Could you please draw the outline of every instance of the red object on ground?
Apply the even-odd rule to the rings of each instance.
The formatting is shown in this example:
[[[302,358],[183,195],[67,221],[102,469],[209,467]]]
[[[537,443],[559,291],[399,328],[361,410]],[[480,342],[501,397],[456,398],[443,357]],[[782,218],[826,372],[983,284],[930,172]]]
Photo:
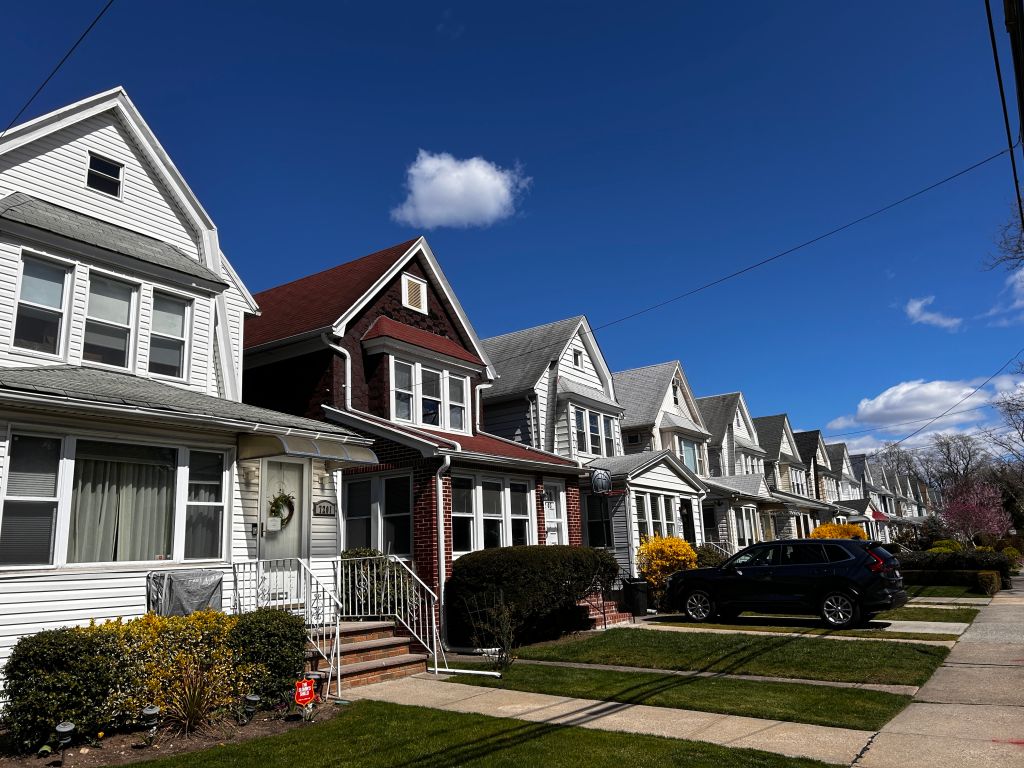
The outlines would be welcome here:
[[[296,681],[295,686],[296,689],[294,699],[297,705],[302,706],[306,706],[312,703],[316,697],[313,680],[303,680]]]

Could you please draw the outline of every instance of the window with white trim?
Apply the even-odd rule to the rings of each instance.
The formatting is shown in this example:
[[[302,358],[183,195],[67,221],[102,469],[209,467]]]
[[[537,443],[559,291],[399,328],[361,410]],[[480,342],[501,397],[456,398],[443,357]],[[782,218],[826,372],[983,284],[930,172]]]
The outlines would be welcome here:
[[[673,495],[641,491],[634,494],[634,498],[636,513],[637,527],[641,541],[652,536],[671,537],[679,536],[678,498]]]
[[[678,383],[674,381],[672,384],[672,396],[673,404],[678,406],[680,401],[679,400],[679,387]]]
[[[191,301],[154,290],[148,369],[150,373],[181,379],[185,377],[185,352]]]
[[[403,274],[402,279],[402,300],[404,306],[424,314],[428,314],[427,285],[426,281],[408,274]]]
[[[469,421],[468,416],[470,389],[468,377],[448,370],[433,367],[416,362],[405,361],[391,357],[392,398],[391,411],[393,420],[444,430],[469,432]]]
[[[615,421],[613,417],[589,410],[573,406],[576,441],[576,453],[587,453],[597,456],[616,456]]]
[[[63,336],[68,277],[71,271],[67,266],[25,255],[22,260],[22,273],[13,344],[19,348],[55,355],[61,354]]]
[[[583,354],[582,350],[575,349],[577,350],[573,350],[573,363],[574,367],[579,368],[583,368]]]
[[[357,476],[344,482],[343,509],[345,539],[344,549],[371,548],[401,557],[409,557],[412,553],[412,483],[410,475],[391,475],[387,476]]]
[[[680,435],[678,439],[679,444],[678,453],[683,462],[688,468],[697,473],[703,475],[705,469],[702,448],[701,444]]]
[[[452,547],[454,557],[481,549],[524,545],[536,543],[536,499],[534,485],[526,478],[468,474],[452,474]]]
[[[129,368],[131,358],[136,294],[138,289],[134,285],[93,273],[89,280],[89,296],[82,358],[87,361],[122,368]]]
[[[638,493],[635,496],[635,505],[637,524],[641,543],[650,536],[650,525],[647,510],[647,498],[646,494]]]
[[[224,555],[227,469],[225,452],[90,438],[40,436],[16,432],[11,436],[6,488],[0,519],[0,566],[85,564],[222,559]],[[58,494],[64,471],[70,475],[70,493]],[[67,538],[57,542],[57,530],[67,531]]]
[[[89,152],[88,166],[86,180],[86,185],[92,189],[116,197],[120,198],[124,165]]]

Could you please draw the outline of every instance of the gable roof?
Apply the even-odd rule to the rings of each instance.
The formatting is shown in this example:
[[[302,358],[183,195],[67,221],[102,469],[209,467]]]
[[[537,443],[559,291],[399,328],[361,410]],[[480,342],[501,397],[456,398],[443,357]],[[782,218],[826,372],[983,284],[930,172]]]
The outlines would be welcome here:
[[[4,229],[6,222],[28,226],[167,269],[214,284],[222,288],[228,285],[221,277],[171,244],[46,201],[41,200],[21,192],[15,192],[0,199],[0,230]]]
[[[664,411],[661,423],[706,435],[710,434],[700,422],[702,418],[677,360],[618,372],[612,374],[617,399],[626,412],[620,426],[625,429],[656,425],[662,406],[678,370],[682,379],[682,397],[694,405],[693,410],[699,422],[670,411]]]
[[[811,431],[795,432],[794,437],[796,443],[796,447],[805,463],[810,467],[817,459],[819,444],[822,444],[822,438],[820,430],[809,430]],[[826,451],[826,459],[830,460]],[[830,465],[824,468],[831,469]]]
[[[758,417],[753,418],[760,446],[766,451],[768,460],[779,460],[781,456],[781,449],[782,439],[785,434],[788,420],[786,414],[777,414],[777,415]],[[787,459],[795,459],[799,462],[799,457],[787,456]],[[799,451],[798,446],[792,446],[795,450]]]
[[[247,349],[297,336],[319,332],[329,328],[393,266],[407,253],[420,238],[415,238],[343,264],[257,293],[254,297],[261,308],[262,316],[247,318],[245,328],[245,345]]]
[[[527,392],[533,389],[551,362],[558,359],[572,338],[587,321],[584,315],[577,316],[485,339],[481,343],[488,357],[494,365],[499,376],[490,389],[484,391],[482,395],[485,400],[494,400]]]
[[[833,471],[849,477],[851,475],[846,475],[845,470],[846,462],[843,460],[848,457],[847,447],[845,443],[834,443],[825,445]]]
[[[659,451],[644,451],[627,455],[595,458],[586,465],[589,468],[605,469],[614,477],[639,477],[647,470],[659,464],[665,464],[697,491],[704,492],[706,488],[703,479],[696,475],[679,460],[671,450],[664,449]]]
[[[709,490],[729,494],[737,494],[745,497],[769,501],[773,500],[770,489],[767,485],[763,474],[748,474],[746,475],[718,476],[703,479]]]
[[[366,341],[378,338],[390,338],[474,364],[483,366],[484,362],[477,356],[465,349],[461,344],[450,339],[406,324],[384,316],[378,316],[364,334],[361,340]]]
[[[720,444],[724,439],[725,433],[733,418],[741,396],[738,392],[709,396],[696,399],[697,405],[706,426],[711,434],[713,443]]]

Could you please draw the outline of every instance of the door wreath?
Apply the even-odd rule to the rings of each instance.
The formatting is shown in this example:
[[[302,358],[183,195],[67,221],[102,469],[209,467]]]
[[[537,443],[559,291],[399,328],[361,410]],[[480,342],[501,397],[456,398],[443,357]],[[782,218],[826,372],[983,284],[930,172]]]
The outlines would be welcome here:
[[[281,489],[270,501],[269,511],[268,513],[269,517],[273,517],[280,518],[282,529],[287,526],[292,519],[294,514],[294,496],[285,492]]]

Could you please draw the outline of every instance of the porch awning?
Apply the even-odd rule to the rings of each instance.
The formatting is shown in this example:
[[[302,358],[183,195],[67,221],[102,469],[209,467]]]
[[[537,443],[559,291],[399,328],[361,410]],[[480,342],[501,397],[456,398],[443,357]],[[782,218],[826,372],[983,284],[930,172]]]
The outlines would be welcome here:
[[[877,510],[873,509],[870,511],[872,517],[875,521],[888,522],[890,518],[885,514]]]
[[[862,515],[853,514],[847,517],[848,522],[855,523],[870,522],[872,518]]]
[[[322,436],[314,438],[289,435],[263,434],[239,434],[238,445],[238,459],[262,458],[283,455],[307,458],[319,458],[335,465],[374,464],[379,463],[375,454],[368,447],[350,444],[343,441]]]

